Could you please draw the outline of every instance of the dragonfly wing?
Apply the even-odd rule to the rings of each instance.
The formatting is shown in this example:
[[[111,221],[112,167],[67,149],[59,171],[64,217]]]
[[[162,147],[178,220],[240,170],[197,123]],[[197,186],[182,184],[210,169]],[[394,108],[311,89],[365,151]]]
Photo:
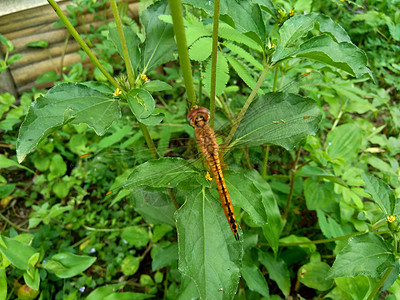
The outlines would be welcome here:
[[[322,117],[321,113],[317,104],[313,99],[302,97],[294,94],[280,93],[273,93],[268,95],[258,97],[249,108],[242,120],[235,134],[231,145],[238,145],[245,144],[248,146],[255,146],[267,144],[272,144],[281,146],[287,149],[291,149],[299,144],[302,139],[309,135],[314,135],[318,129],[318,125]]]

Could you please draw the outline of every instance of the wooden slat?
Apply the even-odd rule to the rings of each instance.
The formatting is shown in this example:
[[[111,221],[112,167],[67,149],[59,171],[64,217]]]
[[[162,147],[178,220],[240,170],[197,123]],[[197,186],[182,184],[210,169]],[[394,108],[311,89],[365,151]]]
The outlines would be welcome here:
[[[55,71],[59,73],[61,68],[61,61],[64,54],[64,67],[80,61],[80,57],[77,53],[79,46],[70,36],[67,45],[64,45],[69,34],[64,27],[54,28],[54,23],[59,19],[50,5],[40,7],[34,8],[0,17],[0,33],[9,39],[14,45],[15,49],[11,54],[21,53],[24,57],[12,65],[10,70],[19,94],[32,88],[35,84],[36,79],[45,72],[50,71]],[[105,22],[94,18],[94,14],[84,13],[79,18],[79,22],[86,25],[77,26],[76,28],[81,34],[89,30],[89,26],[97,27],[101,26]],[[138,9],[139,3],[135,0],[123,0],[129,4],[129,17],[138,19]],[[29,48],[25,45],[30,42],[35,42],[43,39],[49,43],[49,47],[44,49],[38,48]],[[99,13],[107,19],[107,23],[112,20],[112,13],[109,8]],[[65,13],[70,1],[60,1],[58,4]],[[3,53],[7,52],[4,46],[0,48]],[[1,82],[0,84],[0,92],[2,92]],[[89,66],[89,61],[84,63]],[[0,10],[2,4],[0,0]],[[48,83],[43,85],[48,87]]]

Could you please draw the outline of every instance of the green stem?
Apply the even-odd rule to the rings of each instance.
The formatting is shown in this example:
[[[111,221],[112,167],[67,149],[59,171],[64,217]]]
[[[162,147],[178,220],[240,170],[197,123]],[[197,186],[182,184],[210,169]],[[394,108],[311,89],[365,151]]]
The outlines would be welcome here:
[[[127,45],[126,40],[124,35],[122,23],[120,18],[116,2],[115,0],[110,0],[111,8],[113,13],[121,44],[124,60],[127,72],[128,77],[128,81],[131,89],[132,87],[133,89],[135,80],[131,63]]]
[[[53,8],[59,17],[66,27],[70,34],[71,34],[81,47],[82,49],[88,56],[94,65],[98,67],[101,72],[102,72],[112,85],[116,88],[122,89],[119,85],[114,79],[101,64],[97,58],[91,51],[87,44],[85,42],[80,36],[68,19],[54,0],[48,0],[48,2]]]
[[[19,230],[19,231],[26,232],[30,232],[30,230],[28,230],[19,226],[18,225],[14,223],[2,214],[0,212],[0,217],[7,223],[11,225],[12,227]]]
[[[384,283],[390,274],[394,267],[389,267],[386,272],[379,282],[375,287],[374,289],[368,297],[367,300],[372,300],[376,294],[377,294]]]
[[[150,136],[150,134],[146,126],[142,123],[138,121],[139,126],[142,132],[147,145],[151,152],[154,158],[157,159],[160,157],[157,151],[154,143]]]
[[[180,0],[169,0],[169,2],[173,24],[174,31],[176,39],[180,65],[182,72],[187,94],[188,100],[188,105],[190,108],[194,106],[196,102],[196,98],[194,89],[191,66],[188,53],[188,50],[185,33],[183,19],[182,5]]]
[[[295,179],[297,168],[297,162],[298,162],[301,151],[301,147],[299,147],[297,151],[295,160],[294,161],[293,166],[291,170],[290,183],[290,189],[286,205],[282,216],[282,220],[285,222],[287,218],[289,210],[293,196],[294,187]]]
[[[264,159],[263,167],[262,171],[262,175],[261,173],[263,179],[265,179],[266,175],[266,172],[268,163],[269,153],[270,145],[267,145],[266,148]]]
[[[213,129],[214,127],[215,105],[216,82],[217,64],[217,57],[218,37],[219,15],[220,2],[219,0],[215,0],[214,3],[213,29],[212,55],[211,74],[211,80],[210,103],[210,125]]]
[[[274,79],[273,83],[272,92],[276,92],[277,90],[277,83],[279,71],[279,68],[275,68],[274,75]]]
[[[254,99],[262,83],[263,83],[266,76],[269,70],[269,65],[265,65],[263,70],[255,86],[238,115],[235,121],[235,123],[232,127],[230,131],[226,140],[221,147],[223,153],[223,149],[226,149],[233,137],[239,125],[241,120],[246,112],[248,108]]]
[[[321,244],[343,240],[359,235],[360,235],[365,233],[369,231],[365,231],[361,232],[358,232],[347,235],[334,238],[324,239],[319,240],[302,242],[284,243],[279,243],[279,246],[284,246],[282,247],[291,246],[297,246],[311,244]]]

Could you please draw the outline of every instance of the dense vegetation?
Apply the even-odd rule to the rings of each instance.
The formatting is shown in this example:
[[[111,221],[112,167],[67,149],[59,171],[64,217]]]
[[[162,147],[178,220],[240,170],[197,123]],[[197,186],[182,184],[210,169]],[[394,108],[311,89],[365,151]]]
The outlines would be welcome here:
[[[291,296],[307,299],[378,299],[379,295],[392,299],[400,298],[398,250],[400,179],[400,110],[399,106],[400,8],[397,1],[229,1],[221,1],[218,33],[213,26],[214,1],[185,0],[182,14],[179,1],[145,1],[140,4],[140,24],[127,17],[125,4],[111,0],[108,8],[113,10],[115,22],[94,29],[83,38],[97,55],[90,57],[95,66],[93,73],[77,64],[67,69],[64,74],[45,74],[37,80],[56,80],[53,88],[47,91],[34,89],[17,100],[9,94],[1,94],[0,217],[0,299],[245,299],[279,299]],[[214,181],[205,181],[206,173],[193,140],[193,129],[187,124],[186,115],[193,102],[209,108],[221,144],[232,138],[225,156],[226,180],[240,228],[238,242],[234,239],[224,215]],[[69,10],[71,23],[59,12],[60,19],[77,40],[73,27],[79,24],[78,15],[86,10],[95,13],[108,3],[76,0]],[[12,56],[13,45],[0,34],[0,42],[8,48],[0,72],[21,56]]]

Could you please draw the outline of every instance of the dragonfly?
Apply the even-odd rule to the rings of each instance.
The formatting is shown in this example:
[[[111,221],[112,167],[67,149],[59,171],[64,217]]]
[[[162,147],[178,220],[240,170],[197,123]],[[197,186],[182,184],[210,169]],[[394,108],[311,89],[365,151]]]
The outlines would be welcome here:
[[[222,153],[216,139],[216,134],[208,123],[210,113],[206,108],[196,106],[191,109],[187,116],[187,120],[194,130],[198,146],[216,182],[219,195],[225,216],[235,239],[239,241],[239,229],[231,200],[221,167],[220,156],[231,151],[234,147],[238,147],[243,145],[252,147],[269,144],[279,145],[287,149],[291,148],[307,135],[315,133],[318,128],[318,124],[321,118],[321,114],[314,100],[283,92],[261,95],[252,103],[238,126],[230,144],[224,145]],[[193,169],[192,165],[185,160],[171,159],[164,165],[162,159],[155,161],[150,161],[137,166],[122,185],[111,190],[115,191],[120,188],[131,189],[142,186],[175,188],[191,175],[198,174],[198,171]],[[284,88],[285,91],[299,79],[295,79]]]

